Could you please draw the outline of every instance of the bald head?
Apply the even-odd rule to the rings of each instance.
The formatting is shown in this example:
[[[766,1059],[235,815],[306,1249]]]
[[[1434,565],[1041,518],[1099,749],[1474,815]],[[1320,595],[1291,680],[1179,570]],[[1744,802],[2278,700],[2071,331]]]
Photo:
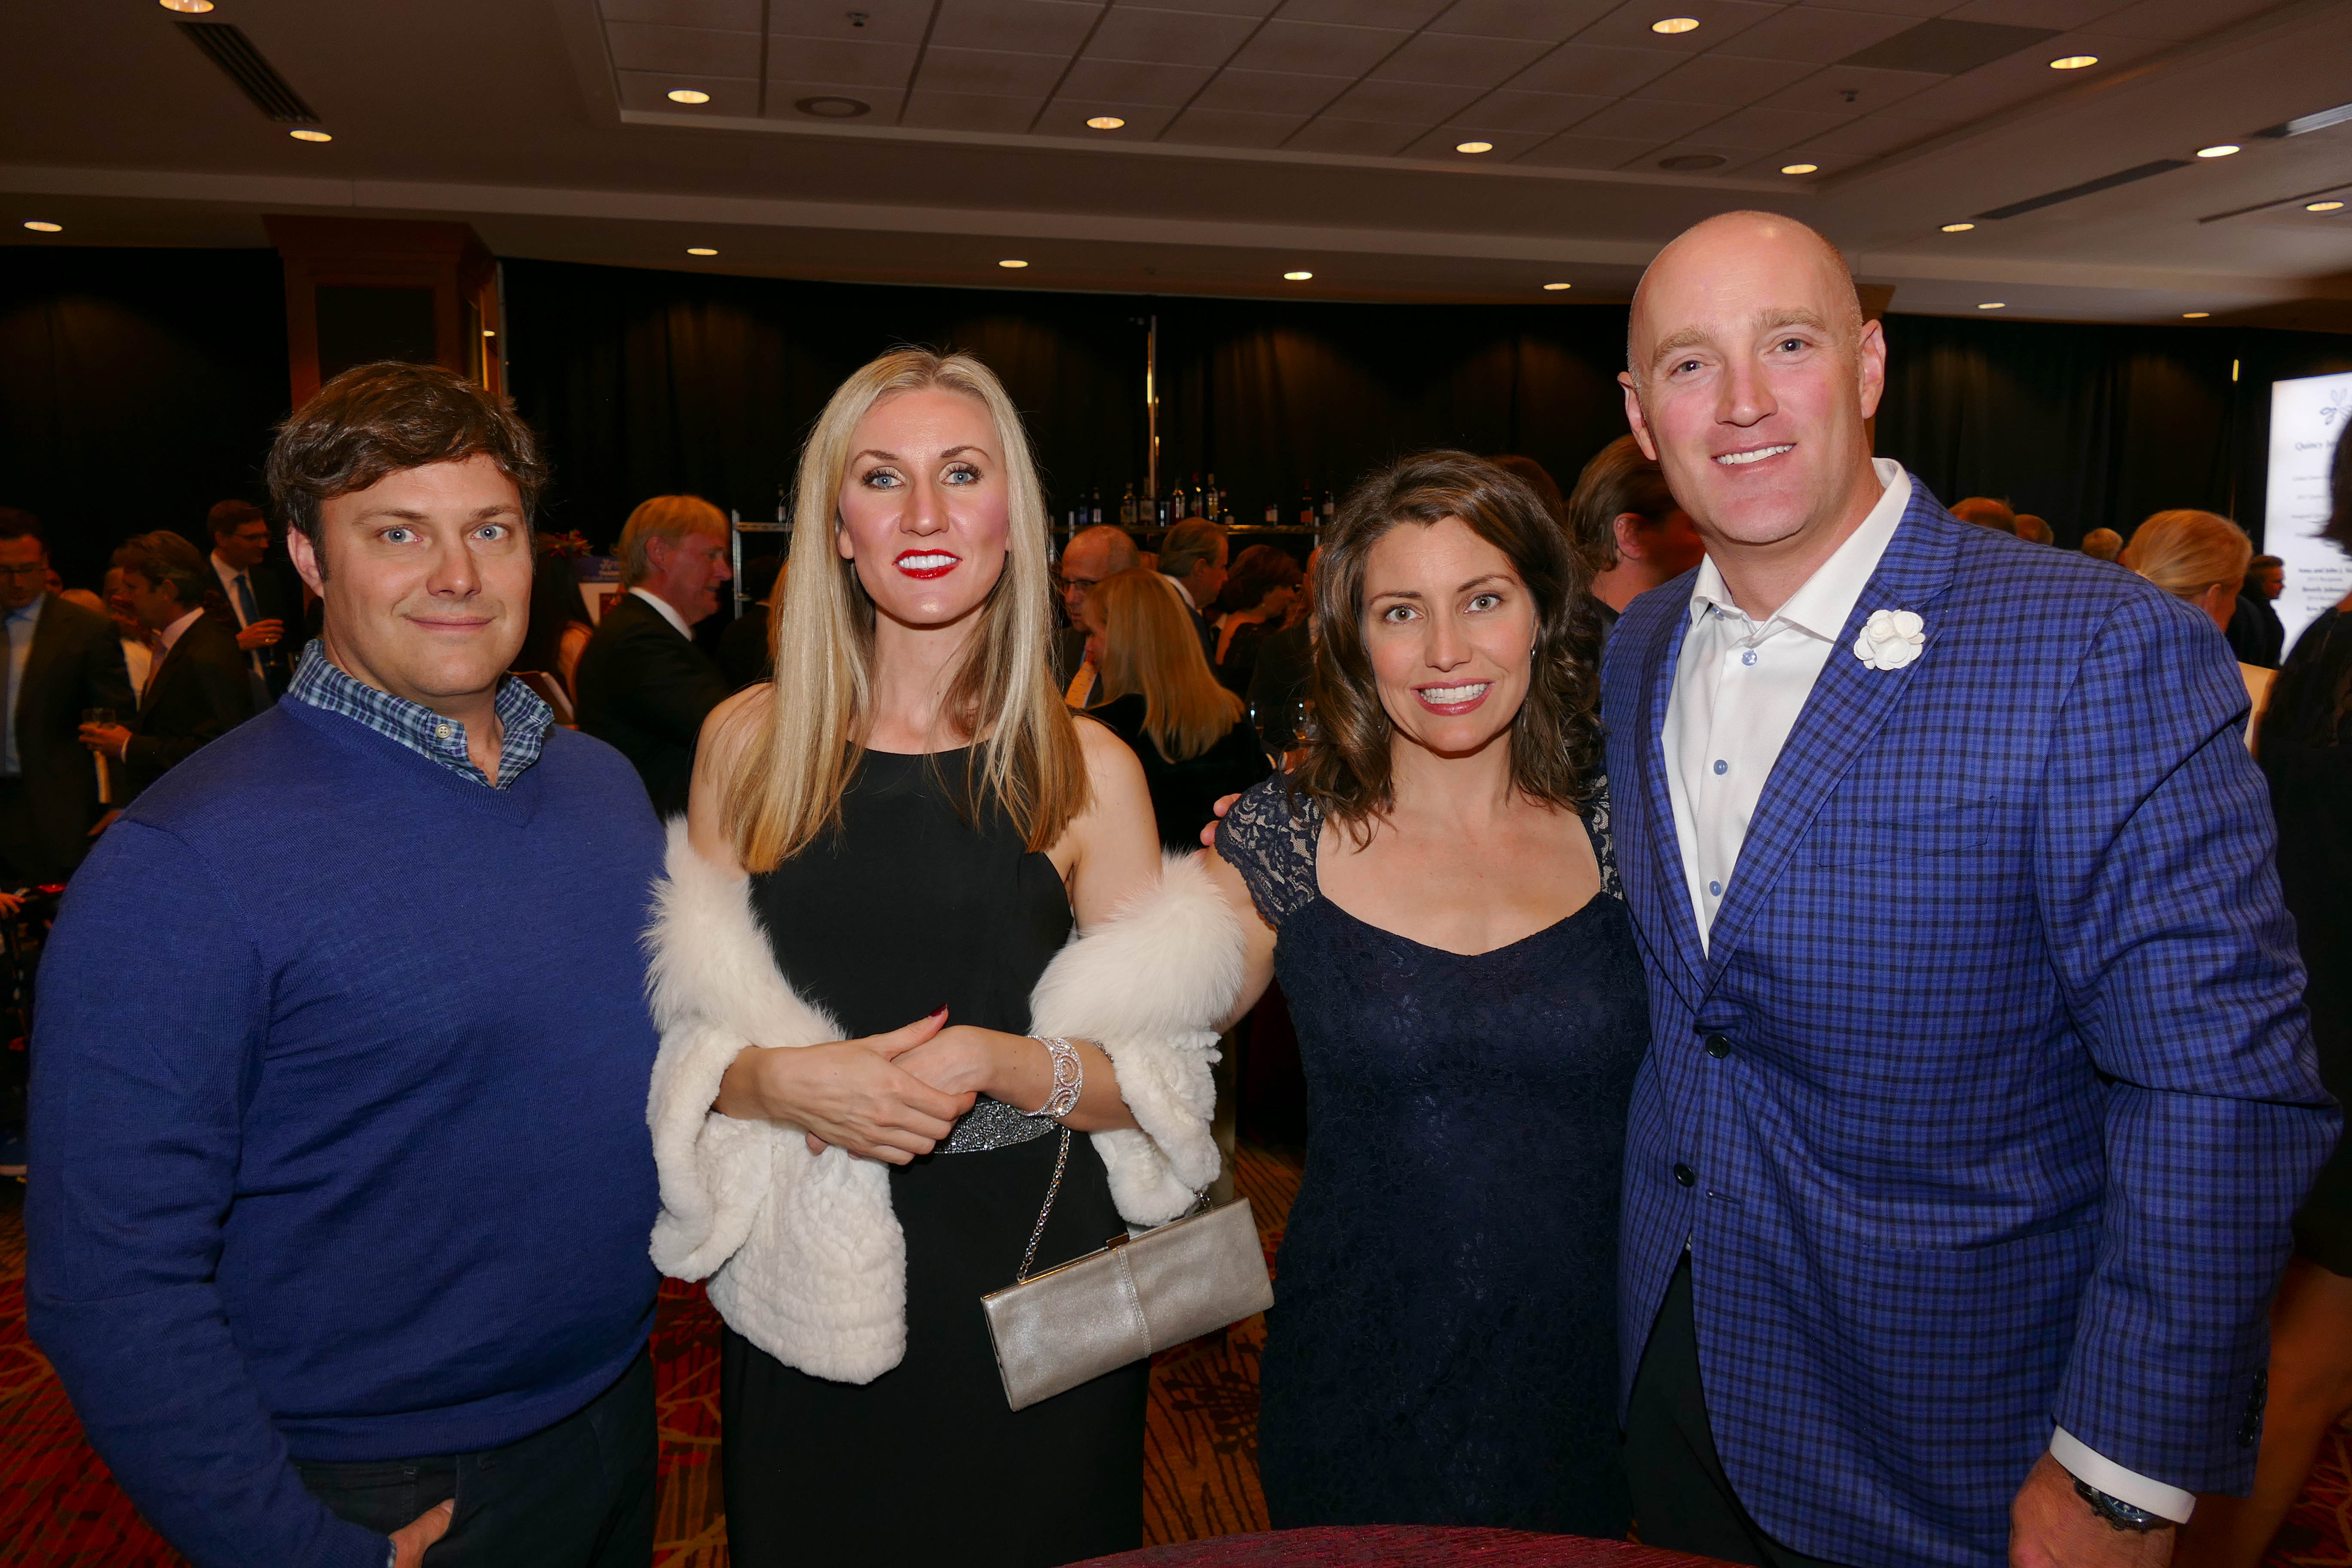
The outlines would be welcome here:
[[[1718,215],[1692,226],[1668,244],[1647,268],[1636,290],[1629,323],[1628,370],[1640,381],[1658,353],[1672,351],[1671,331],[1655,326],[1655,302],[1660,295],[1696,279],[1720,275],[1728,258],[1768,257],[1776,269],[1818,272],[1824,301],[1831,307],[1825,323],[1848,348],[1858,346],[1864,324],[1857,291],[1843,255],[1822,234],[1795,220],[1762,211],[1745,210]]]
[[[1073,625],[1076,625],[1087,596],[1096,584],[1118,573],[1138,568],[1141,558],[1133,539],[1125,531],[1109,525],[1097,525],[1076,531],[1063,551],[1060,572],[1065,606]]]

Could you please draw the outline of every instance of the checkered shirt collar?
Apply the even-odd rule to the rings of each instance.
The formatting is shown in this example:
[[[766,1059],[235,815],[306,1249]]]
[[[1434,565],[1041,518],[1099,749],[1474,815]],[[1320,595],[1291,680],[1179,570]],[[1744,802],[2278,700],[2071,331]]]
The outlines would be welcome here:
[[[486,784],[490,784],[468,754],[466,725],[352,677],[325,656],[321,639],[309,643],[285,696],[350,719],[452,771]],[[503,732],[497,789],[506,790],[538,761],[554,717],[552,710],[522,681],[503,676],[493,705]]]

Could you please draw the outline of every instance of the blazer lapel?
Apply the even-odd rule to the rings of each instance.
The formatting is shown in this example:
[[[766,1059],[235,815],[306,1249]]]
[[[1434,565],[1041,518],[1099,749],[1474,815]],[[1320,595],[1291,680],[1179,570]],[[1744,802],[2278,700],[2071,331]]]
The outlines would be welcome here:
[[[33,712],[34,694],[43,689],[43,676],[57,658],[62,637],[55,594],[49,595],[44,604],[32,637],[16,697],[17,753],[21,763],[25,754],[24,738],[27,731],[27,716]],[[39,724],[39,715],[34,715],[34,724]],[[0,653],[5,653],[5,646],[0,646]]]
[[[1641,752],[1643,782],[1652,830],[1645,836],[1653,860],[1652,876],[1657,894],[1653,913],[1672,952],[1667,976],[1695,1009],[1704,994],[1705,963],[1690,900],[1663,751],[1663,731],[1670,703],[1679,656],[1691,623],[1685,609],[1666,624],[1662,650],[1653,662]]]
[[[149,679],[140,694],[139,711],[142,718],[148,714],[163,689],[166,678],[182,658],[189,635],[195,628],[192,626],[168,650],[158,653],[151,666]]]
[[[1823,803],[1923,670],[1936,661],[1937,631],[1930,616],[1922,656],[1898,670],[1875,670],[1853,654],[1852,646],[1869,616],[1879,608],[1923,611],[1951,580],[1953,545],[1932,531],[1943,509],[1914,477],[1912,500],[1873,576],[1857,601],[1772,769],[1741,849],[1729,888],[1710,932],[1707,974],[1710,988],[1765,905],[1771,890]]]

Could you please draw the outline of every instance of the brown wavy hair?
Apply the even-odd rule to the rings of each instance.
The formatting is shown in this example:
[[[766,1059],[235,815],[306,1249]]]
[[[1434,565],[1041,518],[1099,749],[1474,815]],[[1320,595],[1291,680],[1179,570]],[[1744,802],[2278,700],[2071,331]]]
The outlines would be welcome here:
[[[1363,588],[1368,557],[1378,542],[1394,528],[1457,519],[1505,555],[1534,599],[1537,628],[1527,698],[1512,721],[1510,761],[1513,785],[1530,799],[1583,813],[1591,804],[1603,767],[1598,676],[1600,624],[1590,591],[1591,567],[1559,520],[1523,479],[1465,451],[1441,450],[1407,457],[1370,474],[1355,485],[1324,540],[1313,586],[1313,718],[1303,763],[1292,784],[1361,844],[1369,838],[1371,822],[1392,807],[1392,723],[1381,700],[1363,633]]]

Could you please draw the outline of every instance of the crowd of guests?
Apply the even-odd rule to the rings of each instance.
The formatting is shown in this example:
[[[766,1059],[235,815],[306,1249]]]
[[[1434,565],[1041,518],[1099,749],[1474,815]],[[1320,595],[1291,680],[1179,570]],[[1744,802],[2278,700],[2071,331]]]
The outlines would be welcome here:
[[[622,530],[622,592],[599,616],[529,529],[545,464],[514,411],[447,372],[387,363],[340,375],[286,424],[266,469],[301,598],[265,594],[268,522],[215,513],[214,556],[146,534],[116,557],[124,623],[43,588],[37,525],[0,517],[0,595],[11,645],[3,852],[81,861],[50,940],[35,1034],[27,1314],[97,1447],[149,1519],[195,1564],[646,1564],[656,1457],[647,1342],[658,1273],[704,1282],[723,1321],[720,1458],[735,1560],[1061,1564],[1139,1544],[1147,1362],[1013,1411],[977,1298],[1190,1210],[1218,1175],[1216,1042],[1278,982],[1308,1077],[1310,1140],[1267,1324],[1257,1455],[1275,1524],[1488,1524],[1606,1536],[1758,1565],[2253,1564],[2352,1394],[2352,1161],[2335,1153],[2352,1086],[2349,602],[2320,616],[2270,678],[2227,635],[2268,590],[2245,534],[2210,512],[2159,512],[2103,558],[1986,497],[1947,508],[1867,440],[1888,353],[1833,247],[1788,219],[1742,213],[1701,223],[1662,252],[1635,295],[1622,437],[1561,489],[1525,457],[1425,452],[1363,477],[1307,562],[1189,519],[1154,542],[1097,527],[1054,548],[1022,421],[993,374],[970,356],[894,351],[836,390],[802,451],[792,549],[710,657],[696,641],[730,577],[726,521],[696,497],[655,497]],[[2352,550],[2352,441],[2344,444],[2327,537]]]

